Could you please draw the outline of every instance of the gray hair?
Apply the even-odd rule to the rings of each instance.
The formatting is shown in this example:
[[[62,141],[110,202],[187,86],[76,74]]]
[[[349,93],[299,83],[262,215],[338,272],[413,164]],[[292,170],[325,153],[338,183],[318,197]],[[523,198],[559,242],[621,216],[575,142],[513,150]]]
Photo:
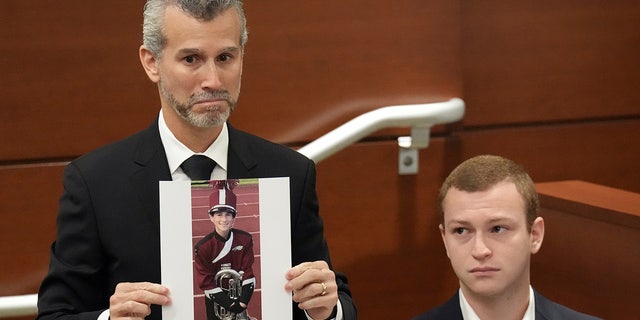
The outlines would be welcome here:
[[[164,32],[164,23],[163,19],[166,8],[172,5],[178,7],[184,12],[197,19],[204,21],[209,21],[230,8],[235,8],[239,14],[241,28],[240,33],[240,45],[243,49],[248,39],[248,33],[246,25],[246,18],[243,8],[242,0],[147,0],[144,9],[143,34],[143,43],[147,48],[156,58],[160,58],[163,50],[166,44],[166,38]]]

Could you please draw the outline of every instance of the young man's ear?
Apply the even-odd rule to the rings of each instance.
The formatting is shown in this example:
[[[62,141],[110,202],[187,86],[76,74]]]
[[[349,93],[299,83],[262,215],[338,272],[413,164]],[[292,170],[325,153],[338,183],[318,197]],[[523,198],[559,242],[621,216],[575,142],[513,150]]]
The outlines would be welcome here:
[[[442,240],[445,247],[446,252],[448,257],[450,257],[449,254],[447,246],[447,243],[445,239],[445,230],[443,224],[439,224],[439,228]]]
[[[158,60],[151,51],[147,49],[143,44],[139,49],[139,55],[141,63],[147,75],[152,82],[156,83],[160,80],[158,69]]]
[[[541,247],[543,241],[545,228],[544,221],[542,217],[537,217],[534,221],[531,227],[531,253],[534,254],[538,252]]]

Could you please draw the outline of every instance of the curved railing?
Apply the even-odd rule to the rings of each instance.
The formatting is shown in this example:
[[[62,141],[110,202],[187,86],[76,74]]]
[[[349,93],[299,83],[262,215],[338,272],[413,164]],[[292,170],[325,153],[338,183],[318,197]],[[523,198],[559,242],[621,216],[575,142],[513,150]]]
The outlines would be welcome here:
[[[397,165],[398,173],[403,175],[414,174],[418,172],[419,154],[418,150],[429,146],[430,128],[435,125],[455,122],[462,119],[465,111],[464,101],[458,98],[453,98],[445,102],[391,106],[380,108],[361,115],[357,117],[297,150],[317,163],[357,141],[380,129],[395,127],[411,127],[411,136],[398,137],[398,144],[399,148]]]
[[[11,296],[4,297],[0,297],[0,318],[14,317],[23,316],[35,315],[37,312],[37,294],[31,294],[27,295]]]
[[[393,106],[383,107],[366,113],[355,118],[297,150],[316,162],[320,161],[378,130],[393,127],[412,127],[412,139],[399,139],[402,148],[423,148],[428,145],[429,129],[434,125],[454,122],[462,119],[465,109],[464,101],[458,98],[454,98],[444,102]]]

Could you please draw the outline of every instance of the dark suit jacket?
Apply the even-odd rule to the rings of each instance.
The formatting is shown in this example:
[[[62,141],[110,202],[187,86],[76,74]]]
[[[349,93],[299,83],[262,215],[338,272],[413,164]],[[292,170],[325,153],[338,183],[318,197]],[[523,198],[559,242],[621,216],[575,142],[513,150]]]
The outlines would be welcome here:
[[[149,128],[123,140],[103,147],[72,161],[64,170],[64,190],[60,199],[56,240],[52,245],[49,271],[40,288],[38,301],[39,319],[96,319],[100,313],[109,307],[109,298],[118,283],[145,281],[160,283],[159,181],[172,180],[156,121]],[[228,178],[290,177],[292,261],[294,265],[305,261],[324,260],[330,264],[329,252],[323,233],[323,223],[318,214],[318,205],[315,187],[316,172],[314,163],[296,151],[229,127]],[[356,319],[356,312],[345,276],[336,272],[340,299],[346,319]],[[161,319],[160,308],[154,305],[150,319]],[[294,306],[294,319],[307,319],[300,309]]]
[[[597,320],[598,318],[577,312],[547,299],[534,290],[535,308],[535,320]],[[412,320],[463,320],[462,312],[460,308],[459,299],[459,293],[457,290],[454,296],[444,304],[414,318]]]

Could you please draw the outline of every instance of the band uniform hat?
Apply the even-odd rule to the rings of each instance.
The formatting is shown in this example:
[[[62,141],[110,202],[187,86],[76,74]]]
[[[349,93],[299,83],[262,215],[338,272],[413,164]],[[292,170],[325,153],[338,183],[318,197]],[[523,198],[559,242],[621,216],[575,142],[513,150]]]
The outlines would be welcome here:
[[[235,219],[235,217],[237,212],[236,207],[237,198],[235,194],[232,190],[230,184],[227,180],[220,180],[214,184],[212,193],[209,198],[210,202],[210,207],[209,214],[212,215],[218,212],[225,211],[231,213]]]

